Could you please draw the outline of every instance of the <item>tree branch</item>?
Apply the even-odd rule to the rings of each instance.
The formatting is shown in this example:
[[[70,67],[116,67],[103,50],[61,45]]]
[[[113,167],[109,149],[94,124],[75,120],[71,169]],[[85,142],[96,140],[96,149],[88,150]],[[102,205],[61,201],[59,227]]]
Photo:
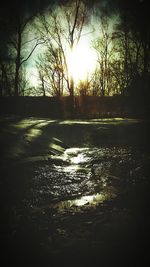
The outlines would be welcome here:
[[[43,41],[37,42],[39,41],[37,41],[33,48],[27,57],[21,61],[20,66],[24,63],[30,58],[37,46],[44,43]]]

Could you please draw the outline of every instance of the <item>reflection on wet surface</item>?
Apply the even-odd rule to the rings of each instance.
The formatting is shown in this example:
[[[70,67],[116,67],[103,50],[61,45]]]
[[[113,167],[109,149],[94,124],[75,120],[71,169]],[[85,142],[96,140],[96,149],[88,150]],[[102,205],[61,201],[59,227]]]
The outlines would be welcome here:
[[[76,206],[89,205],[93,206],[103,202],[106,200],[113,198],[130,184],[134,183],[140,174],[142,166],[141,168],[142,155],[134,155],[131,147],[127,148],[111,147],[113,148],[71,148],[67,149],[60,155],[53,155],[51,159],[50,163],[43,164],[36,169],[34,179],[34,186],[32,189],[33,197],[32,201],[33,201],[32,205],[39,205],[54,203],[50,205],[58,209],[63,209],[67,210]]]
[[[57,210],[57,212],[59,212],[63,211],[63,212],[68,210],[72,210],[74,212],[80,211],[80,207],[81,209],[84,205],[84,211],[85,209],[86,208],[93,207],[97,205],[102,203],[107,200],[113,199],[116,195],[117,194],[113,193],[113,189],[111,192],[107,192],[99,193],[91,195],[83,196],[83,197],[71,200],[62,201],[55,204],[49,206]]]
[[[3,175],[0,181],[1,196],[5,191],[3,202],[4,206],[3,216],[6,220],[4,238],[10,241],[10,252],[14,243],[18,249],[23,243],[23,253],[25,248],[29,247],[29,252],[38,245],[38,251],[44,251],[48,256],[50,251],[54,256],[61,251],[78,249],[86,253],[96,250],[99,258],[99,250],[107,256],[107,248],[110,243],[110,250],[115,247],[117,253],[121,242],[125,242],[125,246],[131,243],[133,227],[139,234],[139,229],[136,225],[138,219],[146,216],[149,191],[149,176],[150,156],[146,144],[148,135],[146,124],[143,129],[137,120],[112,119],[81,121],[62,121],[58,122],[49,120],[24,119],[8,125],[4,129],[1,136],[1,143],[6,140],[4,144],[7,148],[3,162]]]

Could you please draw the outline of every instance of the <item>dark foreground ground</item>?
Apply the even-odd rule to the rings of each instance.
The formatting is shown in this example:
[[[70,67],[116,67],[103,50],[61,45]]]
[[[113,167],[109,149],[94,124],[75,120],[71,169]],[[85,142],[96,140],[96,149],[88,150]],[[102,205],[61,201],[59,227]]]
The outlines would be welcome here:
[[[150,241],[149,230],[150,225],[149,214],[150,179],[149,174],[150,159],[149,142],[149,121],[126,119],[111,119],[80,121],[63,121],[38,118],[5,117],[0,119],[1,173],[0,183],[1,207],[1,258],[2,266],[12,265],[17,266],[89,266],[135,266],[139,264],[143,266],[149,266],[149,245]]]

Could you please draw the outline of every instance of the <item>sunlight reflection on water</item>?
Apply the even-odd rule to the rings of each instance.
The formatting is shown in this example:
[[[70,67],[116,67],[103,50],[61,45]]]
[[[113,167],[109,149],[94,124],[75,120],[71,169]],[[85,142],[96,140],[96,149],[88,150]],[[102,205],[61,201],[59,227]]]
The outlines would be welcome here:
[[[72,164],[78,164],[87,162],[90,158],[88,157],[87,156],[85,153],[86,152],[90,149],[88,148],[68,148],[70,149],[66,149],[64,154],[64,158],[69,159]]]
[[[95,206],[99,204],[101,204],[105,201],[113,198],[117,195],[113,192],[109,192],[110,191],[106,192],[98,193],[96,194],[83,196],[79,198],[71,200],[62,201],[52,205],[50,206],[56,209],[61,212],[62,211],[67,210],[71,208],[71,209],[80,208],[78,209],[82,208],[82,206],[88,207]]]
[[[134,171],[139,169],[136,168],[141,163],[136,160],[137,155],[133,154],[131,147],[115,147],[107,148],[109,147],[95,148],[76,148],[78,147],[66,149],[61,155],[52,156],[51,160],[37,170],[36,171],[36,175],[34,179],[34,187],[33,191],[34,195],[34,200],[36,205],[42,205],[45,203],[60,211],[72,209],[72,211],[77,209],[96,206],[108,200],[110,200],[116,196],[129,185],[127,183],[132,183]],[[136,176],[141,175],[139,170],[139,174],[136,172]]]

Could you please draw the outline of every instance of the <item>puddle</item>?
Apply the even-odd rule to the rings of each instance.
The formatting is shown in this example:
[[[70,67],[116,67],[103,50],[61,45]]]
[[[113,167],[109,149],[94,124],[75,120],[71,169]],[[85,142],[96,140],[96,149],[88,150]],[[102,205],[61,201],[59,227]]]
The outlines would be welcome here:
[[[76,211],[80,210],[83,206],[87,208],[96,206],[103,203],[104,201],[114,199],[112,198],[116,197],[116,193],[113,192],[113,190],[108,192],[98,193],[96,194],[83,196],[79,198],[71,200],[62,201],[55,204],[50,205],[51,208],[56,209],[57,209],[58,212],[66,211],[71,209],[75,209],[73,210]]]
[[[35,170],[35,174],[33,178],[32,197],[33,205],[38,205],[40,206],[53,204],[59,210],[89,205],[92,206],[105,201],[106,199],[110,199],[125,190],[130,184],[135,183],[142,176],[140,167],[143,156],[134,152],[131,147],[125,148],[113,147],[111,148],[73,148],[67,149],[59,156],[56,155],[52,156],[50,161],[44,162]]]

